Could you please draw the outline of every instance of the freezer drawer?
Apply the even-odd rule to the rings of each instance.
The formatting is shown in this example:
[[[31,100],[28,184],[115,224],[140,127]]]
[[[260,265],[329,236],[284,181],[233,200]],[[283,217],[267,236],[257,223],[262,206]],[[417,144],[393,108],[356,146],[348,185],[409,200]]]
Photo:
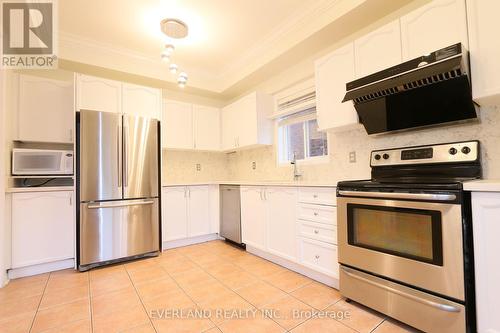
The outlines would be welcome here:
[[[159,251],[159,233],[158,198],[150,199],[113,201],[93,203],[82,203],[80,207],[80,268],[86,265],[129,257],[151,252]]]

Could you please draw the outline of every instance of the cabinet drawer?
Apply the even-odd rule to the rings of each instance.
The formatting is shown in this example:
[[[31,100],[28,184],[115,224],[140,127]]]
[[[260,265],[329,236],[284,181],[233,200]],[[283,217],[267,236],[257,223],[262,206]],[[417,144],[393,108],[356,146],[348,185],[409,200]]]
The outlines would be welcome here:
[[[336,192],[335,188],[314,188],[308,187],[310,188],[299,188],[299,202],[304,203],[318,204],[325,205],[336,206]]]
[[[326,243],[305,238],[300,238],[300,247],[301,263],[310,268],[325,274],[338,278],[338,261],[337,246]]]
[[[300,236],[302,236],[329,243],[333,244],[337,244],[337,228],[336,226],[317,223],[307,221],[299,220],[299,230]]]
[[[298,215],[299,219],[304,220],[322,223],[333,225],[337,225],[337,211],[336,207],[330,206],[326,206],[309,204],[305,204],[301,203],[299,206],[299,211]]]

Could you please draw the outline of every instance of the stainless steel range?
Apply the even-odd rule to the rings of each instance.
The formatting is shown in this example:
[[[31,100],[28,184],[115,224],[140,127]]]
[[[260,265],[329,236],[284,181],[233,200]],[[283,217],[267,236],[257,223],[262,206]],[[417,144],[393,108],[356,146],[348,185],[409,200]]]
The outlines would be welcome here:
[[[479,141],[461,142],[375,151],[371,152],[372,180],[338,182],[338,235],[340,271],[340,291],[346,297],[368,306],[426,332],[475,332],[475,310],[470,195],[462,190],[462,181],[481,177]]]

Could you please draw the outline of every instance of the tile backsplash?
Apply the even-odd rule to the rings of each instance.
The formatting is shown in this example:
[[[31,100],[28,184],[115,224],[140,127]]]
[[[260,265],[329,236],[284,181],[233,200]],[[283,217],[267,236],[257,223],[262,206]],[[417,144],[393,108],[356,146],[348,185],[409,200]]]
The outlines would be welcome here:
[[[369,137],[361,126],[354,129],[337,132],[329,131],[329,161],[321,164],[299,164],[299,170],[303,175],[302,180],[307,181],[333,183],[345,179],[364,179],[370,177],[369,157],[371,150],[405,146],[422,145],[457,141],[480,140],[481,144],[483,171],[483,178],[500,178],[500,110],[496,108],[482,108],[478,121],[455,125],[438,127]],[[195,182],[225,180],[246,181],[289,181],[293,179],[293,169],[291,165],[281,166],[277,164],[275,145],[257,148],[229,154],[169,151],[164,155],[163,168],[164,182],[169,183]],[[202,164],[201,171],[196,171],[196,163]],[[349,162],[353,151],[355,155],[355,162]]]

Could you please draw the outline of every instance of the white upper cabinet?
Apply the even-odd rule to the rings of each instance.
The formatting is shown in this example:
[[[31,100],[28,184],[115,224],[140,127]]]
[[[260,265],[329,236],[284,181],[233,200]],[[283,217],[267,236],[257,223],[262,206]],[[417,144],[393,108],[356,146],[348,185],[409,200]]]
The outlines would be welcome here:
[[[14,193],[12,197],[12,268],[17,268],[74,258],[74,241],[75,237],[74,222],[73,192],[69,191],[54,192]]]
[[[166,100],[165,99],[163,109],[162,140],[162,144],[163,148],[176,149],[193,149],[194,145],[193,138],[192,104],[190,104],[176,101]]]
[[[193,122],[194,148],[198,150],[215,151],[220,150],[221,139],[220,136],[220,110],[217,108],[197,105],[193,105],[192,113]]]
[[[236,140],[237,136],[237,131],[236,127],[237,119],[236,109],[237,105],[232,104],[225,107],[221,110],[221,129],[222,127],[221,136],[221,146],[222,150],[229,150],[237,148]]]
[[[355,50],[355,63],[356,77],[360,78],[398,64],[402,61],[401,39],[400,22],[396,20],[356,40],[354,44]]]
[[[252,147],[260,145],[272,145],[273,141],[273,123],[268,117],[272,114],[273,106],[273,100],[272,96],[258,92],[254,92],[223,108],[222,115],[222,150],[232,150]]]
[[[189,150],[216,151],[220,151],[220,110],[216,108],[169,100],[165,100],[163,108],[162,144],[163,148],[172,149]]]
[[[161,90],[149,87],[125,83],[122,84],[122,113],[156,119],[161,119]]]
[[[468,48],[466,8],[465,0],[435,0],[406,15],[401,18],[401,25],[402,47],[403,61],[409,60],[429,53],[448,46],[461,42]]]
[[[61,81],[25,75],[19,75],[19,106],[17,120],[17,133],[16,140],[27,141],[65,143],[69,143],[73,142],[74,136],[74,92],[73,81]]]
[[[316,100],[316,107],[318,119],[318,126],[320,130],[324,130],[336,128],[340,128],[358,123],[358,116],[351,101],[342,104],[346,91],[346,83],[355,79],[355,68],[354,43],[349,43],[326,56],[316,61],[315,66]]]
[[[77,74],[77,110],[91,110],[117,113],[121,113],[121,100],[122,86],[121,82],[85,75],[81,74]]]
[[[500,11],[500,2],[492,0],[467,0],[469,38],[470,48],[471,75],[473,95],[474,100],[481,105],[500,105],[500,44],[498,41],[498,33],[500,30],[500,21],[498,15]]]

